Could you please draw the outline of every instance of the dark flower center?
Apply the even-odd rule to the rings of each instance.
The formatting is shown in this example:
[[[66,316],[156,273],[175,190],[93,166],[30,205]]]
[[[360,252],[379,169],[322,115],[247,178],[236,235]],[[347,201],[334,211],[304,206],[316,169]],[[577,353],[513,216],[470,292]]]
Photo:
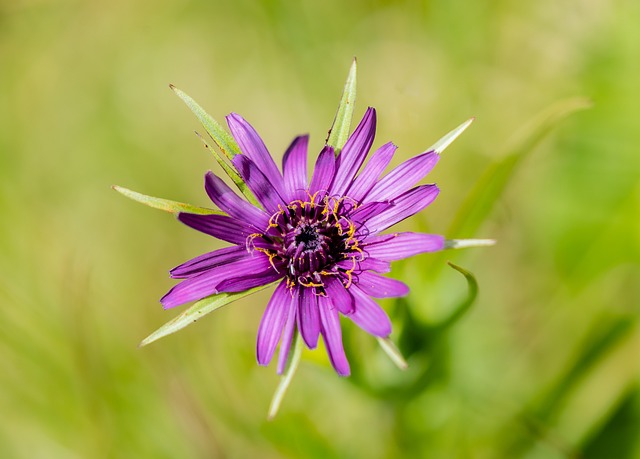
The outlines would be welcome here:
[[[295,244],[304,246],[304,250],[313,250],[317,249],[320,245],[320,236],[317,231],[315,226],[311,225],[300,225],[296,230],[295,240]]]
[[[248,240],[248,247],[265,253],[269,258],[274,269],[283,271],[291,286],[298,285],[313,287],[322,292],[323,276],[338,275],[341,271],[350,278],[356,258],[360,258],[362,253],[354,236],[355,226],[347,217],[353,209],[353,205],[345,205],[345,198],[338,199],[326,196],[321,202],[315,202],[315,197],[311,197],[309,201],[295,201],[271,216],[269,227],[262,233],[252,234]],[[336,265],[343,260],[352,260],[346,268]]]

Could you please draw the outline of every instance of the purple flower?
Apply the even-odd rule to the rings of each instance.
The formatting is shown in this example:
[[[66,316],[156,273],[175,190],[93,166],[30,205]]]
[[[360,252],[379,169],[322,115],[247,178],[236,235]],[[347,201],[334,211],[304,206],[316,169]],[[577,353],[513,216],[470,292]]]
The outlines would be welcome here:
[[[405,296],[409,290],[405,283],[379,275],[390,271],[390,262],[421,253],[444,249],[443,236],[408,232],[381,234],[387,229],[427,207],[437,197],[439,190],[434,184],[414,186],[438,163],[439,155],[434,151],[428,151],[408,160],[381,178],[396,149],[392,143],[387,143],[375,151],[366,165],[362,167],[374,140],[376,127],[376,109],[369,108],[337,157],[331,146],[325,146],[317,158],[311,180],[307,176],[307,152],[308,136],[297,137],[285,153],[281,173],[260,137],[249,123],[235,113],[226,117],[229,127],[243,154],[233,157],[233,164],[262,207],[257,207],[242,199],[211,171],[205,175],[205,189],[211,200],[228,215],[200,215],[180,212],[178,219],[190,227],[232,244],[232,246],[201,255],[171,270],[171,277],[185,279],[169,291],[161,300],[164,307],[169,308],[222,292],[237,292],[279,281],[262,317],[257,336],[257,361],[264,366],[271,361],[279,341],[278,373],[284,370],[296,328],[307,347],[313,350],[322,334],[332,365],[340,376],[350,375],[350,368],[343,348],[339,314],[346,316],[367,332],[378,337],[389,337],[392,325],[387,315],[372,298]]]

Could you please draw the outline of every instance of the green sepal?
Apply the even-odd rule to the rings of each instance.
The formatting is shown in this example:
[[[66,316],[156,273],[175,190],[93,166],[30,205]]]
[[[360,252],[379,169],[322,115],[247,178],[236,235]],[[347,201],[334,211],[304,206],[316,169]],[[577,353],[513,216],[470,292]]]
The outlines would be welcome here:
[[[139,347],[145,346],[159,339],[174,333],[195,322],[202,317],[234,301],[266,288],[272,284],[256,287],[242,292],[232,293],[221,293],[207,297],[197,302],[181,314],[165,324],[142,341],[139,345]]]
[[[273,420],[277,414],[285,394],[298,368],[301,359],[303,347],[303,343],[297,330],[296,330],[294,335],[293,344],[292,342],[293,351],[289,358],[287,365],[274,394],[271,401],[268,413],[268,420]]]
[[[476,118],[471,118],[448,133],[431,146],[427,151],[432,151],[438,154],[442,153],[452,142],[466,130],[475,119]]]
[[[226,215],[224,212],[216,210],[200,207],[165,199],[149,196],[113,184],[112,188],[127,197],[150,207],[154,208],[175,214],[182,212],[187,213],[203,215],[217,214],[218,215]]]
[[[254,195],[240,176],[235,168],[229,165],[206,140],[205,138],[196,131],[195,133],[207,149],[212,152],[216,160],[219,164],[250,203],[257,207],[261,208],[261,204],[257,200]]]
[[[356,93],[356,84],[357,60],[354,58],[345,84],[341,98],[333,123],[326,140],[326,144],[334,148],[336,156],[345,144],[349,136],[353,113],[355,107]]]
[[[399,350],[390,338],[376,337],[379,344],[384,351],[396,366],[402,370],[406,370],[408,368],[408,364],[402,355]]]
[[[176,93],[190,109],[194,113],[205,129],[226,157],[230,160],[241,152],[239,147],[231,135],[212,117],[198,104],[188,95],[173,85],[169,85],[172,90]]]
[[[459,249],[477,247],[483,247],[492,246],[496,244],[496,240],[492,239],[453,239],[449,240],[445,240],[444,249]]]

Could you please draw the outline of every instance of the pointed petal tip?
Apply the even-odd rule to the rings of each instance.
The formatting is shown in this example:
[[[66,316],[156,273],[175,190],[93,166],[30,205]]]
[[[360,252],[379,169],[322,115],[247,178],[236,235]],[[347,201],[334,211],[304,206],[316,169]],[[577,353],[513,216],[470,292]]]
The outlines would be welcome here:
[[[176,86],[170,83],[169,85],[168,85],[171,90],[175,91],[177,90]]]
[[[439,140],[432,146],[427,151],[433,151],[438,154],[440,154],[459,136],[468,128],[475,119],[475,117],[472,117],[448,133]]]

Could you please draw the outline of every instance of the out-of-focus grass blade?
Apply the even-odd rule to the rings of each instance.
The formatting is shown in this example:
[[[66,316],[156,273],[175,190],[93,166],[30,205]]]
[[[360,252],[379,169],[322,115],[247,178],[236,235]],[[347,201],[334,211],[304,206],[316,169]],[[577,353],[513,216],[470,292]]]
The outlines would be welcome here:
[[[614,348],[627,334],[631,332],[636,324],[636,317],[620,317],[615,319],[606,319],[599,322],[589,334],[578,356],[553,388],[533,410],[538,418],[542,420],[548,419],[558,405],[571,391],[582,377],[586,374]]]
[[[483,247],[492,246],[496,244],[496,240],[492,239],[455,239],[451,240],[445,240],[444,249],[457,249],[477,247]]]
[[[285,394],[297,370],[302,356],[303,344],[297,331],[295,333],[293,345],[293,353],[283,374],[271,402],[268,413],[268,420],[273,420],[277,414]]]
[[[463,275],[467,281],[468,285],[468,293],[466,298],[459,304],[455,308],[449,317],[445,319],[436,325],[437,328],[442,330],[449,327],[459,320],[468,311],[475,301],[478,293],[478,284],[473,274],[466,270],[448,261],[448,265]]]
[[[357,60],[354,58],[345,84],[339,105],[332,125],[326,143],[334,148],[335,154],[337,155],[348,139],[356,98],[356,84]]]
[[[238,173],[236,169],[228,164],[205,139],[204,137],[197,132],[195,133],[207,149],[213,153],[216,160],[223,169],[246,198],[250,202],[255,206],[261,208],[260,204]]]
[[[464,132],[475,119],[476,118],[471,118],[444,136],[428,149],[426,151],[433,151],[439,154],[443,152],[456,138]]]
[[[556,383],[550,389],[535,397],[522,412],[518,413],[516,418],[510,421],[511,425],[523,424],[531,434],[526,436],[516,436],[508,440],[505,445],[505,450],[500,457],[522,457],[524,451],[530,448],[533,443],[548,435],[549,423],[563,407],[565,401],[573,392],[582,380],[601,362],[606,359],[612,350],[626,337],[633,332],[637,322],[636,316],[624,316],[623,317],[607,318],[598,322],[585,339],[581,349],[572,363],[559,376]]]
[[[180,212],[195,214],[206,215],[211,214],[226,215],[224,212],[169,200],[150,196],[139,193],[113,184],[112,188],[128,198],[146,205],[150,207],[158,209],[176,214]]]
[[[574,112],[591,107],[591,102],[584,98],[573,98],[558,103],[545,110],[531,121],[517,138],[512,147],[507,149],[507,155],[500,161],[492,165],[480,178],[459,209],[447,234],[459,236],[473,235],[487,217],[513,175],[520,161],[540,143],[555,125]]]
[[[145,346],[159,339],[176,332],[195,322],[202,317],[234,301],[266,288],[272,284],[256,287],[242,292],[232,293],[221,293],[207,297],[197,302],[181,314],[165,324],[146,338],[140,343],[139,347]]]
[[[408,368],[408,364],[397,347],[391,340],[390,338],[386,338],[378,337],[377,339],[379,344],[384,351],[393,362],[396,366],[402,370],[406,370]]]
[[[231,135],[212,117],[198,104],[188,95],[173,85],[169,87],[177,94],[196,116],[207,132],[212,138],[221,151],[230,159],[241,153],[239,147]]]

